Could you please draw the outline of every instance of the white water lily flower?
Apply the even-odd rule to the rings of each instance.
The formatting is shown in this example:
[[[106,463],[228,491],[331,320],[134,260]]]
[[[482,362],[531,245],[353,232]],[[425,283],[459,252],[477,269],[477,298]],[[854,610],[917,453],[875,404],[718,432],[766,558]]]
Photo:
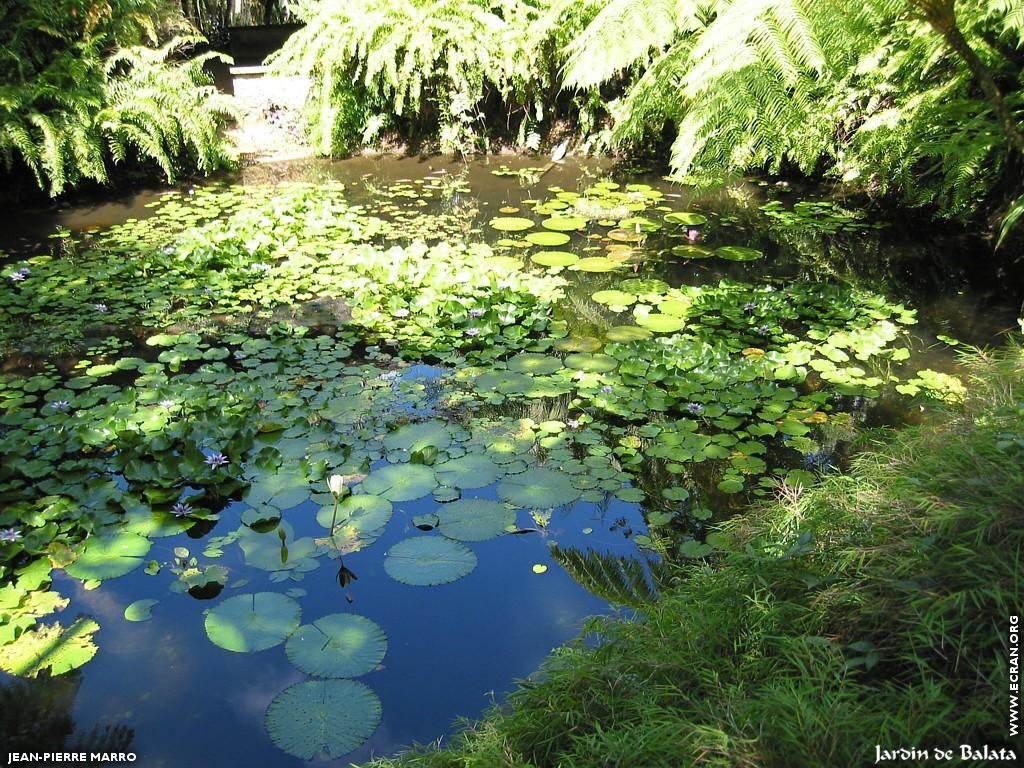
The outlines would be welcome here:
[[[328,480],[328,487],[331,493],[335,496],[340,496],[344,489],[344,479],[342,475],[334,474]]]

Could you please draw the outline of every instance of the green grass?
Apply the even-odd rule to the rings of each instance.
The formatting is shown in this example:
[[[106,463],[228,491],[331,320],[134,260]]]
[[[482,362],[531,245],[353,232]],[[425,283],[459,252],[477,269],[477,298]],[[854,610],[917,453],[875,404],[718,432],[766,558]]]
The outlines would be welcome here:
[[[602,641],[595,647],[580,642],[557,651],[533,680],[522,682],[505,707],[468,726],[446,750],[423,748],[372,764],[377,768],[515,766],[574,768],[597,766],[857,766],[875,763],[875,745],[958,749],[960,744],[1021,747],[1019,738],[1008,743],[1008,616],[1022,609],[1021,547],[1024,540],[1024,350],[1018,345],[998,354],[977,354],[967,362],[972,379],[964,408],[921,427],[907,428],[865,447],[848,474],[830,476],[811,491],[789,493],[728,523],[736,548],[711,566],[680,569],[670,589],[638,619],[594,619],[586,631]]]

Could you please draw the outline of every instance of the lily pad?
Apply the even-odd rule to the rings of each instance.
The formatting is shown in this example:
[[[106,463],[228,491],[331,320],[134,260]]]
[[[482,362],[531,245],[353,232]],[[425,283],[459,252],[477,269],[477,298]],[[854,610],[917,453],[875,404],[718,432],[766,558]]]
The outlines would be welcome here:
[[[130,604],[124,611],[124,618],[129,621],[136,622],[142,622],[147,621],[152,618],[152,607],[157,604],[158,600],[154,599],[141,599]]]
[[[394,545],[386,554],[384,561],[384,569],[394,580],[411,585],[426,586],[443,584],[453,582],[471,572],[477,564],[476,555],[464,545],[447,538],[432,536],[407,538]]]
[[[714,254],[717,257],[733,261],[750,261],[762,258],[765,254],[761,251],[753,248],[738,246],[726,246],[715,249]]]
[[[244,594],[229,598],[208,611],[205,620],[206,634],[214,644],[232,652],[253,652],[268,649],[281,643],[299,627],[301,608],[294,599],[278,593],[262,592],[251,594]]]
[[[441,484],[461,489],[472,489],[481,488],[491,484],[499,477],[501,471],[495,463],[485,456],[477,454],[468,454],[440,464],[434,467],[437,478]]]
[[[462,541],[474,542],[492,539],[504,533],[507,528],[515,524],[515,513],[503,503],[485,499],[463,499],[443,505],[435,511],[439,521],[439,529],[442,534],[450,538]]]
[[[692,244],[683,244],[670,248],[673,254],[682,258],[693,259],[700,259],[707,258],[713,255],[714,251],[708,248]]]
[[[451,445],[452,437],[447,425],[442,421],[430,421],[405,425],[387,435],[384,440],[384,446],[389,450],[404,450],[413,452],[429,446],[442,451]]]
[[[553,267],[563,267],[570,266],[577,263],[580,259],[576,254],[564,251],[541,251],[530,256],[533,262],[542,266]]]
[[[622,262],[606,257],[589,257],[581,259],[571,267],[572,270],[585,272],[598,273],[608,272],[622,268]]]
[[[546,229],[561,232],[576,231],[584,229],[588,220],[580,217],[570,216],[554,216],[541,222],[541,225]]]
[[[381,496],[392,502],[410,501],[429,494],[437,484],[434,471],[425,465],[407,463],[385,466],[374,470],[362,481],[362,489],[365,493]]]
[[[616,326],[608,329],[605,333],[606,338],[610,341],[622,343],[649,339],[652,335],[651,331],[644,328],[640,328],[635,326]]]
[[[296,668],[307,674],[318,677],[338,678],[357,677],[375,669],[385,655],[387,647],[387,638],[381,627],[371,620],[362,616],[351,614],[332,614],[323,617],[311,624],[302,626],[288,638],[285,648],[289,659]]]
[[[110,579],[122,576],[141,566],[151,546],[149,539],[133,533],[122,532],[114,534],[97,536],[89,539],[85,542],[77,559],[65,569],[68,574],[85,581]]]
[[[575,353],[567,356],[564,362],[567,367],[577,370],[598,373],[610,372],[618,366],[619,362],[616,358],[603,354]]]
[[[534,222],[530,219],[519,217],[495,217],[490,222],[490,226],[498,231],[507,232],[521,232],[533,228]]]
[[[345,526],[358,535],[372,534],[384,528],[391,518],[393,509],[391,501],[383,497],[367,493],[358,493],[346,497],[339,503],[336,519],[334,513],[334,504],[324,505],[318,512],[316,518],[318,523],[329,530],[333,519],[336,527]]]
[[[652,313],[637,317],[636,321],[639,326],[646,328],[658,333],[670,333],[675,332],[681,329],[686,325],[684,319],[668,314]]]
[[[275,697],[266,710],[265,723],[270,739],[283,751],[302,760],[325,759],[337,759],[355,750],[373,734],[381,720],[381,701],[368,686],[355,680],[334,679],[303,681],[287,688]]]
[[[561,232],[546,231],[529,233],[525,236],[525,240],[532,244],[543,247],[555,247],[564,245],[570,241],[570,236]]]
[[[571,475],[548,468],[532,468],[518,475],[509,476],[498,485],[497,493],[500,498],[519,507],[543,509],[557,507],[572,503],[579,498],[581,491],[573,486]]]
[[[508,363],[509,371],[539,375],[544,375],[554,373],[563,367],[561,360],[555,357],[534,353],[523,352],[511,358]]]
[[[688,226],[697,226],[705,224],[708,220],[706,216],[693,212],[674,212],[666,215],[664,219],[667,223]]]
[[[14,642],[0,647],[0,668],[10,674],[26,677],[36,677],[41,671],[48,670],[51,675],[59,675],[82,666],[94,656],[98,649],[92,639],[99,626],[92,618],[80,617],[65,629],[58,623],[50,625],[39,625],[35,629],[24,632]]]

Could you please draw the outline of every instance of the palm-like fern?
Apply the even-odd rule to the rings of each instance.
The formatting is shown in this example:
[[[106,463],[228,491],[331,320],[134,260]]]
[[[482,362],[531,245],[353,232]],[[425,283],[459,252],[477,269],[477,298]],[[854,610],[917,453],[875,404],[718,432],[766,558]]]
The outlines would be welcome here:
[[[636,559],[605,554],[591,550],[583,551],[573,548],[560,548],[556,546],[551,549],[552,556],[578,583],[590,592],[613,603],[640,609],[659,599],[657,590],[649,580],[644,563]]]

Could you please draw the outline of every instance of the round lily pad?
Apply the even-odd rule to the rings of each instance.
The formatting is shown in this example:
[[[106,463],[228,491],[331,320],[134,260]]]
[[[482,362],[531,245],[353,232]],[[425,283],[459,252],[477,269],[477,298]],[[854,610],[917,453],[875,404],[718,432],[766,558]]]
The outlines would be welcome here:
[[[150,549],[151,542],[143,536],[123,531],[115,534],[97,536],[86,540],[76,560],[66,568],[66,572],[73,577],[88,581],[110,579],[125,575],[143,564],[143,559]]]
[[[587,222],[584,218],[572,216],[554,216],[541,222],[541,225],[546,229],[560,232],[575,231],[581,230],[585,228]]]
[[[136,622],[141,622],[148,621],[152,616],[152,608],[157,604],[158,600],[154,599],[143,599],[132,602],[124,611],[124,618],[129,621]]]
[[[762,258],[765,254],[761,251],[753,248],[738,246],[726,246],[715,249],[714,254],[717,257],[734,261],[750,261]]]
[[[530,219],[519,217],[495,217],[490,222],[490,226],[498,231],[509,232],[520,232],[530,229],[534,226],[534,222]]]
[[[349,526],[359,533],[369,533],[385,527],[392,515],[392,503],[384,497],[366,493],[358,493],[346,497],[339,503],[336,519],[333,504],[324,505],[317,513],[317,523],[330,530],[332,518],[337,526]]]
[[[570,241],[570,236],[561,232],[545,231],[529,233],[525,236],[525,240],[532,244],[544,247],[555,247],[563,245]]]
[[[220,647],[233,652],[252,652],[268,649],[281,643],[299,627],[301,608],[294,599],[278,593],[262,592],[231,597],[208,611],[205,620],[205,629],[210,640]]]
[[[554,344],[554,348],[560,351],[567,352],[595,352],[600,349],[603,345],[599,339],[589,336],[571,336],[556,340]]]
[[[433,420],[426,422],[407,424],[388,434],[384,440],[384,446],[389,450],[406,450],[412,452],[430,446],[442,451],[450,446],[452,441],[451,433],[448,427],[444,422]]]
[[[409,501],[429,494],[438,483],[432,469],[424,465],[406,463],[386,466],[374,470],[362,481],[362,489],[365,493],[379,495],[392,502]]]
[[[288,638],[285,649],[289,659],[296,668],[307,674],[318,677],[339,678],[360,676],[375,669],[385,655],[387,647],[387,638],[381,627],[371,620],[362,616],[351,614],[332,614],[323,617],[308,625],[303,625]]]
[[[516,355],[508,361],[508,369],[514,372],[542,375],[554,373],[563,367],[562,362],[558,358],[537,353],[522,352]]]
[[[434,467],[438,481],[443,485],[463,489],[472,489],[481,488],[491,484],[496,480],[501,472],[496,464],[485,456],[477,454],[468,454],[439,464]]]
[[[428,586],[453,582],[471,572],[477,564],[476,555],[465,545],[444,537],[431,536],[407,538],[394,545],[386,554],[384,561],[385,571],[395,580],[409,585]]]
[[[566,366],[572,369],[598,373],[609,372],[613,370],[618,366],[619,362],[616,358],[602,354],[580,353],[575,353],[567,356],[564,361]]]
[[[690,226],[698,226],[707,223],[707,217],[701,214],[693,212],[675,212],[667,214],[664,218],[665,221],[671,224]]]
[[[277,695],[266,710],[265,723],[270,739],[283,751],[302,760],[340,758],[358,748],[373,734],[381,720],[381,706],[379,698],[369,687],[359,681],[340,679],[310,680],[294,684]]]
[[[541,251],[530,256],[533,262],[542,266],[555,267],[563,267],[570,266],[577,263],[580,259],[576,254],[564,251]]]
[[[614,307],[627,307],[635,303],[638,299],[635,295],[614,289],[596,291],[591,298],[598,303]]]
[[[462,499],[441,506],[435,513],[439,520],[439,529],[442,534],[456,540],[472,542],[488,540],[501,535],[507,528],[515,523],[515,513],[503,503],[485,499]]]
[[[644,328],[640,328],[635,326],[616,326],[608,329],[605,334],[606,338],[610,341],[618,342],[622,343],[649,339],[652,335],[651,331]]]
[[[691,244],[681,244],[670,249],[673,254],[682,258],[693,259],[701,259],[710,257],[714,253],[711,249]]]
[[[595,273],[609,272],[622,267],[622,262],[608,257],[587,257],[579,260],[576,264],[571,267],[571,270]]]
[[[636,321],[639,326],[646,328],[658,333],[669,333],[677,331],[685,326],[685,321],[681,318],[672,315],[657,313],[653,313],[646,315],[642,315],[636,318]]]
[[[517,475],[509,476],[498,485],[497,494],[502,499],[522,508],[552,508],[572,503],[580,497],[580,490],[572,485],[572,475],[548,468],[534,468]]]

